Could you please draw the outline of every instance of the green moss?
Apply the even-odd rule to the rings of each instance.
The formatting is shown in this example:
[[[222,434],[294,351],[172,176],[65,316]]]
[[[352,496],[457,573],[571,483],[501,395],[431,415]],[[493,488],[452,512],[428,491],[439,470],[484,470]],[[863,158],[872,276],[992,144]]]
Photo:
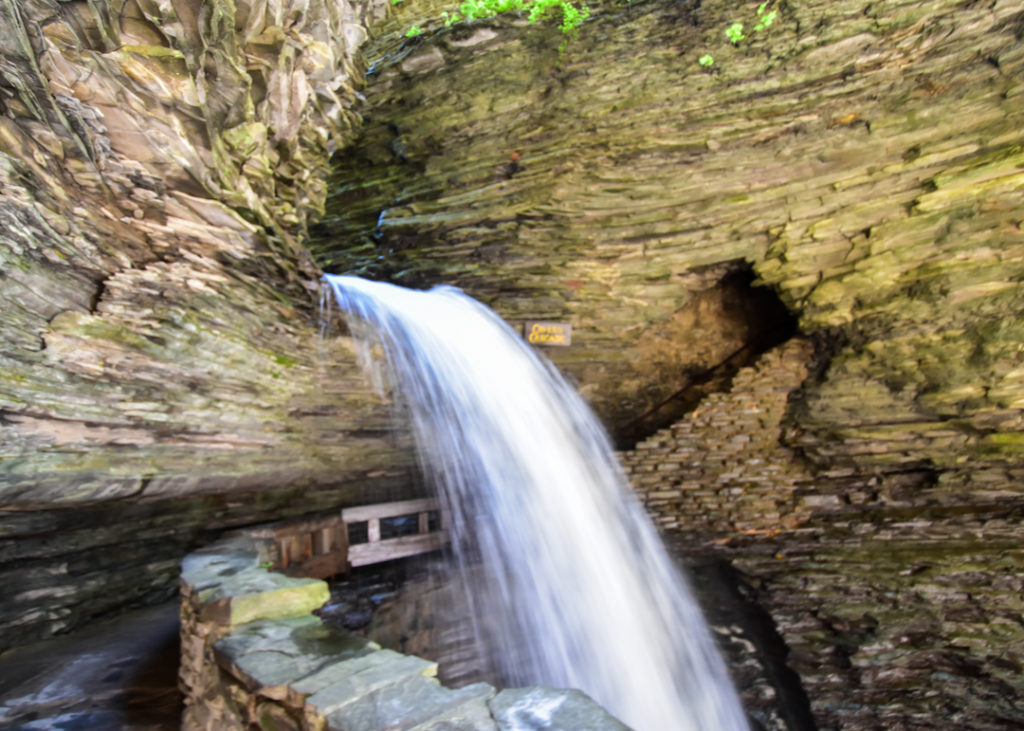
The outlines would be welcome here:
[[[998,432],[986,436],[983,441],[983,449],[988,452],[993,453],[999,453],[1019,456],[1024,455],[1024,433],[1016,432]]]
[[[121,46],[122,50],[135,53],[152,58],[171,58],[185,60],[185,57],[183,53],[175,49],[163,46],[151,45],[137,45],[128,44]]]
[[[267,126],[260,122],[249,122],[224,130],[221,135],[222,139],[239,154],[248,155],[254,152],[263,150],[267,142],[268,134]],[[269,170],[269,166],[266,163],[265,159],[261,159],[261,163]]]

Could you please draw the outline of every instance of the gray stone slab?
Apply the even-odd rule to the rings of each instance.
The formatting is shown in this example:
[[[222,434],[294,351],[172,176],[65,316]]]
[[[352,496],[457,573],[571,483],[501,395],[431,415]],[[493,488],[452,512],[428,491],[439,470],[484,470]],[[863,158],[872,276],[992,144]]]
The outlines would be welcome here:
[[[437,674],[437,663],[387,650],[381,650],[345,662],[327,672],[339,672],[343,676],[335,682],[316,691],[306,699],[306,712],[312,714],[327,715],[340,708],[376,691],[415,676],[431,677]],[[293,690],[300,690],[305,685],[301,681],[293,686]],[[306,680],[313,682],[317,680],[315,676]]]
[[[557,689],[536,687],[503,690],[488,703],[500,731],[630,731],[628,727],[614,717],[583,692],[575,689]]]
[[[226,580],[244,570],[260,567],[260,558],[254,542],[250,540],[238,538],[233,540],[219,542],[214,546],[200,549],[190,554],[181,562],[181,577],[184,582],[192,586],[201,596],[210,589],[218,586]]]
[[[291,683],[291,689],[296,696],[301,697],[311,696],[321,691],[373,666],[390,662],[390,651],[377,651],[363,654],[355,658],[350,658],[323,667]]]
[[[319,618],[311,615],[303,617],[257,621],[241,626],[231,635],[217,642],[214,647],[219,664],[227,668],[251,689],[264,688],[264,694],[272,697],[283,696],[286,691],[282,688],[280,693],[273,693],[270,689],[291,683],[328,666],[336,665],[376,650],[379,646],[363,638],[323,624]]]
[[[473,685],[453,692],[459,692],[480,686],[480,694],[474,696],[462,703],[438,714],[428,721],[410,727],[408,731],[497,731],[497,726],[492,716],[487,702],[492,698],[496,692],[492,686],[484,683]]]
[[[329,728],[339,731],[379,731],[383,729],[450,731],[495,731],[496,727],[487,710],[486,702],[496,694],[492,686],[482,683],[455,690],[444,688],[434,679],[421,676],[411,676],[368,693],[329,714],[327,718]]]

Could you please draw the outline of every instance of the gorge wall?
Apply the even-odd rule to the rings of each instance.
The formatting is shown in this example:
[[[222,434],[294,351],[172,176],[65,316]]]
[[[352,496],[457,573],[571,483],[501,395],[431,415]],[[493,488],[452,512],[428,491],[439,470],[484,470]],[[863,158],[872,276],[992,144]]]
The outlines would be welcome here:
[[[965,489],[958,475],[947,472],[819,469],[781,442],[787,430],[786,403],[807,377],[813,353],[807,341],[797,338],[765,354],[754,366],[740,369],[729,392],[710,395],[688,416],[622,454],[622,463],[656,523],[676,531],[670,543],[684,556],[725,561],[737,572],[747,598],[768,612],[787,649],[786,664],[798,673],[819,728],[889,729],[898,728],[1011,728],[1022,721],[1021,651],[1024,641],[1019,507],[1010,499],[994,501]]]
[[[0,647],[73,628],[100,612],[169,595],[181,555],[222,528],[408,495],[414,481],[407,444],[387,424],[387,409],[360,378],[344,337],[318,343],[313,286],[320,268],[360,272],[409,284],[455,283],[514,323],[532,319],[568,321],[574,327],[572,347],[546,351],[590,399],[624,448],[645,437],[628,461],[653,514],[691,549],[730,563],[777,625],[822,728],[1005,728],[1020,725],[1024,659],[1020,555],[1024,429],[1024,209],[1024,12],[1016,0],[814,0],[779,3],[776,23],[733,47],[723,33],[734,20],[753,25],[756,3],[643,0],[600,7],[563,52],[557,32],[513,16],[445,28],[435,3],[406,1],[386,20],[381,5],[295,0],[33,0],[0,3],[0,577],[9,588],[0,604]],[[374,21],[379,31],[364,66],[356,50]]]
[[[361,136],[336,167],[328,216],[312,249],[326,267],[354,268],[411,283],[445,280],[490,303],[508,320],[561,319],[574,323],[573,348],[550,351],[557,365],[571,372],[615,433],[686,385],[688,370],[716,365],[750,338],[742,318],[698,301],[731,271],[752,269],[756,286],[771,288],[821,348],[820,368],[800,399],[801,449],[824,460],[888,465],[976,460],[1017,463],[1022,385],[1020,308],[1024,245],[1021,217],[1022,14],[1016,2],[820,1],[783,6],[774,25],[733,47],[723,33],[732,20],[751,21],[755,7],[731,2],[628,3],[599,13],[561,54],[556,31],[508,18],[466,27],[428,24],[413,4],[390,22],[395,34],[381,40],[371,74]],[[912,421],[918,437],[905,444],[888,432]],[[696,63],[704,52],[717,59],[710,73]],[[428,29],[410,40],[400,34],[414,23]],[[867,441],[888,446],[876,454],[863,453]],[[706,342],[725,341],[720,353]]]
[[[776,623],[821,728],[1011,728],[1023,722],[1024,618],[1021,613],[1022,325],[1024,250],[1024,12],[1016,2],[783,2],[776,23],[733,47],[723,33],[734,20],[753,24],[755,4],[642,2],[601,9],[561,53],[557,32],[510,18],[447,28],[419,5],[402,6],[376,44],[360,138],[334,169],[328,211],[311,249],[322,264],[419,285],[440,281],[458,285],[514,323],[547,319],[572,323],[573,347],[545,351],[580,386],[624,447],[645,436],[624,458],[650,511],[687,549],[728,562]],[[772,293],[796,321],[795,327],[771,309]],[[757,362],[757,353],[793,335],[803,334]],[[716,59],[710,71],[696,62],[706,52]],[[699,393],[710,379],[720,394]],[[423,34],[402,37],[415,24]]]
[[[187,550],[216,529],[409,492],[409,454],[388,424],[388,412],[363,381],[344,337],[318,342],[315,278],[319,275],[299,241],[306,224],[322,207],[329,150],[346,145],[359,118],[352,108],[363,73],[358,48],[379,8],[370,3],[241,1],[191,2],[63,2],[35,0],[0,5],[0,300],[0,579],[6,587],[0,609],[0,648],[73,627],[102,611],[173,594],[178,562]]]

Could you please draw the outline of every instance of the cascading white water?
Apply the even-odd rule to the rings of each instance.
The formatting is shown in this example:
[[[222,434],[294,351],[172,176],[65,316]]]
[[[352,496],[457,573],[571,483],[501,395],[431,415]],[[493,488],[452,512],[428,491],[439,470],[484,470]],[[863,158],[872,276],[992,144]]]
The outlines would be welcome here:
[[[422,463],[435,480],[450,516],[453,547],[461,564],[479,565],[470,588],[478,639],[509,683],[580,688],[637,731],[746,731],[749,725],[699,610],[644,513],[631,494],[604,431],[588,407],[563,378],[492,311],[451,287],[422,292],[345,276],[324,275],[367,353],[371,344],[383,346],[391,383],[409,410]]]

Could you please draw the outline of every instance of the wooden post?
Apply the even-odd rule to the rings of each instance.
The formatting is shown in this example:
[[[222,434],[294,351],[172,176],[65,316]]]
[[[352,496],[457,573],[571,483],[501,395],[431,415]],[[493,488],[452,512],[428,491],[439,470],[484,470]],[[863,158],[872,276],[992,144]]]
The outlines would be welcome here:
[[[317,528],[313,535],[313,555],[317,556],[326,554],[332,551],[333,536],[330,527],[322,526]]]
[[[335,550],[339,557],[339,565],[347,572],[350,568],[348,564],[348,545],[349,547],[347,526],[343,521],[341,516],[339,515],[334,529],[336,537]]]
[[[290,564],[290,555],[288,549],[288,540],[287,536],[278,536],[277,541],[279,560],[280,565],[277,568],[284,569]]]

